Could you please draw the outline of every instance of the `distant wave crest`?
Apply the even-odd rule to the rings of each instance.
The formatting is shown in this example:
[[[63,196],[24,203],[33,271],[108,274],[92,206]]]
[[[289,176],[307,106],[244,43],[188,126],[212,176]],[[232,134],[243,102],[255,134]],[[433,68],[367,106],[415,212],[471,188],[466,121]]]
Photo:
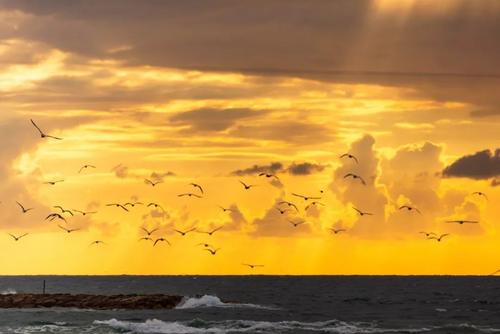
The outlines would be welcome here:
[[[210,295],[206,295],[199,297],[193,297],[185,298],[175,309],[182,309],[205,308],[213,307],[226,308],[254,308],[261,309],[278,310],[278,308],[267,306],[252,304],[230,303],[226,303],[222,301],[219,297]]]
[[[3,295],[8,295],[17,294],[17,291],[13,289],[9,288],[6,289],[1,291],[0,294]]]

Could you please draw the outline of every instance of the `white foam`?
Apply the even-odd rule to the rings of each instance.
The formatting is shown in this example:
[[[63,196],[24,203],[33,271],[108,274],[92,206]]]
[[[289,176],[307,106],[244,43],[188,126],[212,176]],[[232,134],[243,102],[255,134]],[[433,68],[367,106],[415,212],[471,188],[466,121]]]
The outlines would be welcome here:
[[[274,310],[278,310],[278,308],[267,306],[253,304],[231,303],[226,303],[222,302],[220,298],[216,296],[209,295],[205,295],[198,298],[185,298],[175,309],[182,309],[205,308],[215,307],[222,308],[252,308]]]
[[[1,295],[8,295],[17,294],[17,291],[13,289],[9,288],[6,289],[0,292]]]

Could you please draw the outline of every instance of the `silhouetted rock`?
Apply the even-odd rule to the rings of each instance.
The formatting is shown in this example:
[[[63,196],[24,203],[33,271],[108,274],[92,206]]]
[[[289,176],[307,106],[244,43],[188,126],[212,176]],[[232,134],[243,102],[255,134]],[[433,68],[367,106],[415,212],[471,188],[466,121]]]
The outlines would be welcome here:
[[[159,294],[153,295],[95,295],[79,294],[75,295],[69,294],[12,294],[10,295],[0,295],[0,308],[39,308],[62,307],[92,309],[171,309],[177,306],[182,300],[182,296],[172,296]]]

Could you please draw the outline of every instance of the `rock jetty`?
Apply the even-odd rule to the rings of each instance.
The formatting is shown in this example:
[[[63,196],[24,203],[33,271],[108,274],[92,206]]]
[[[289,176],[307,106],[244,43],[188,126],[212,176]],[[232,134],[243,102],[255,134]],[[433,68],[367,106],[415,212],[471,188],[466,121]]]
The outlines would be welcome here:
[[[183,297],[158,294],[154,295],[139,295],[135,294],[129,295],[100,295],[78,294],[10,294],[8,295],[0,295],[0,309],[11,308],[49,308],[54,307],[69,308],[92,309],[170,309],[174,308],[182,301]]]

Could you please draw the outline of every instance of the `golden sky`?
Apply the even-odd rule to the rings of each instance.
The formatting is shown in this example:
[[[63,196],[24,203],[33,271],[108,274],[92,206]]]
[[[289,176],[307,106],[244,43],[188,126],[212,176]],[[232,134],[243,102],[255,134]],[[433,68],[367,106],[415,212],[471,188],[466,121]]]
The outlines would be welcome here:
[[[496,1],[448,0],[435,7],[431,1],[289,1],[285,9],[280,1],[233,2],[161,1],[15,1],[0,1],[0,230],[1,274],[486,274],[498,269],[500,178],[500,48],[495,31],[500,31],[500,4]],[[44,220],[48,214],[59,211],[53,205],[97,214],[65,216],[68,223]],[[152,236],[168,238],[172,246],[137,240],[145,235],[141,228],[159,228]],[[105,204],[131,202],[160,203],[164,210],[137,205],[128,212]],[[321,197],[321,204],[305,210],[307,203],[291,193]],[[192,182],[203,185],[203,198],[177,197],[179,193],[196,192]],[[441,242],[426,239],[419,231],[451,234]],[[213,236],[195,232],[183,237],[173,229],[207,231],[222,226]],[[293,201],[300,212],[276,210],[280,201]],[[41,139],[30,118],[46,132],[64,140]],[[214,257],[197,244],[206,242],[221,250]],[[348,172],[363,176],[367,184],[343,178]],[[480,224],[448,225],[448,220],[475,220]],[[404,204],[418,208],[422,214],[397,209]],[[22,215],[16,201],[35,209]],[[257,176],[261,172],[277,174],[279,180]],[[355,154],[360,163],[339,156],[345,153]],[[359,217],[353,206],[374,214]],[[265,265],[251,271],[241,263]],[[68,235],[58,224],[79,230]],[[257,186],[245,191],[239,180]],[[7,234],[28,235],[16,242]],[[93,240],[104,240],[105,245],[89,246]],[[145,179],[163,181],[153,188]],[[331,227],[348,230],[334,236]],[[288,220],[307,222],[294,228]],[[63,179],[56,186],[43,183]],[[471,194],[477,191],[487,194],[487,198]],[[78,172],[85,164],[95,167]],[[233,209],[224,213],[218,206]]]

